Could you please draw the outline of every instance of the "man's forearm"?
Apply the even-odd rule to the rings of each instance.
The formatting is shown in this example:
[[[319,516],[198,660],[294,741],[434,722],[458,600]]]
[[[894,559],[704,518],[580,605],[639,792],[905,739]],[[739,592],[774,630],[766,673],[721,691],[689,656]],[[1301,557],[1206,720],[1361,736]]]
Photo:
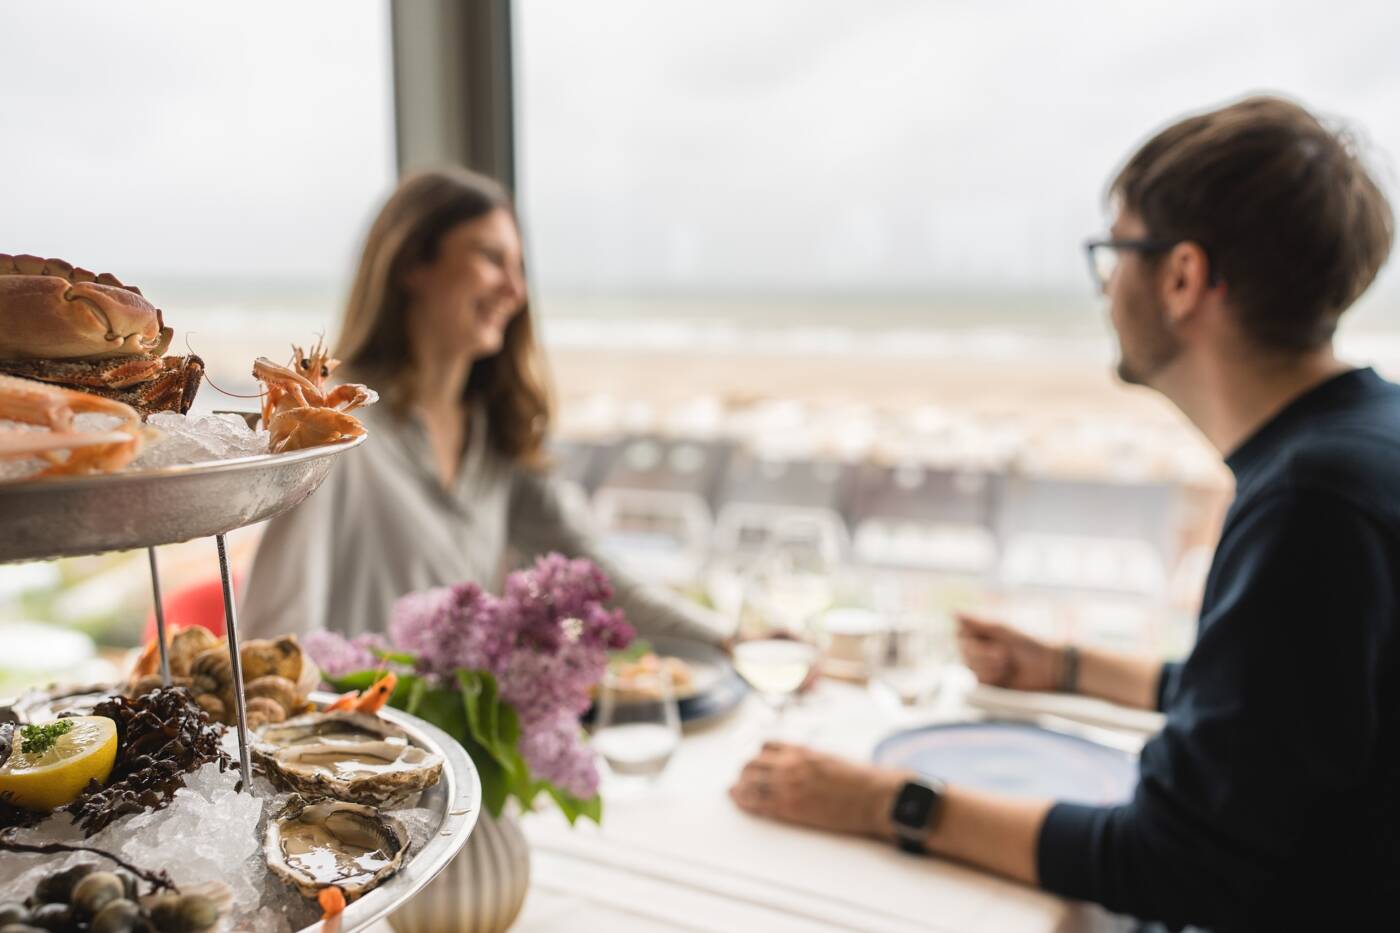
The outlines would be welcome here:
[[[1093,648],[1079,648],[1078,675],[1076,679],[1076,692],[1134,708],[1155,710],[1157,706],[1158,689],[1162,666],[1161,662],[1144,656],[1131,655]]]
[[[1036,856],[1040,827],[1051,806],[1050,801],[1011,798],[964,788],[948,787],[939,818],[927,841],[930,850],[941,856],[970,864],[997,874],[1033,885],[1038,883]]]
[[[968,864],[1011,879],[1034,885],[1038,884],[1037,853],[1041,826],[1052,805],[1052,801],[1011,797],[950,785],[945,789],[933,827],[925,841],[927,848],[936,855]],[[903,781],[898,773],[891,772],[882,776],[882,786],[873,812],[880,814],[881,834],[889,841],[895,840],[894,828],[884,815],[891,812],[894,797]]]

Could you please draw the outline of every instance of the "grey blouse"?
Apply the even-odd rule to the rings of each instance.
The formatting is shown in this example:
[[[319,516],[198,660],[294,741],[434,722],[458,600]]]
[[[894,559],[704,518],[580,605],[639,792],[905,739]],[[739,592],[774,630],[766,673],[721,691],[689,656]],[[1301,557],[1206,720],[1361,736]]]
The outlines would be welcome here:
[[[321,488],[304,503],[267,524],[241,604],[241,629],[250,637],[308,633],[321,627],[349,635],[386,631],[392,602],[409,591],[467,581],[498,592],[509,548],[526,558],[552,551],[596,561],[613,582],[617,603],[643,636],[672,635],[718,643],[731,627],[718,615],[663,589],[640,584],[597,552],[581,510],[569,508],[551,477],[517,467],[489,448],[484,410],[478,409],[470,421],[467,447],[453,489],[447,491],[433,472],[429,437],[417,419],[400,417],[383,403],[356,413],[369,431],[365,444],[339,457]]]

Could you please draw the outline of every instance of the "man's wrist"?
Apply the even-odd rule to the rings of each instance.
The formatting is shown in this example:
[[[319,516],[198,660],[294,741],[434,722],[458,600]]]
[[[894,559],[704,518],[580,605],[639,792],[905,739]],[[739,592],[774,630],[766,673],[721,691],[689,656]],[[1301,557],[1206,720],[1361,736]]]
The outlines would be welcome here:
[[[913,772],[881,771],[876,774],[868,799],[870,808],[867,815],[870,834],[887,842],[897,842],[898,836],[892,817],[895,803],[905,783],[917,777]]]
[[[1081,656],[1078,648],[1072,644],[1066,644],[1060,648],[1057,667],[1056,690],[1062,693],[1077,693],[1079,684],[1079,673]]]

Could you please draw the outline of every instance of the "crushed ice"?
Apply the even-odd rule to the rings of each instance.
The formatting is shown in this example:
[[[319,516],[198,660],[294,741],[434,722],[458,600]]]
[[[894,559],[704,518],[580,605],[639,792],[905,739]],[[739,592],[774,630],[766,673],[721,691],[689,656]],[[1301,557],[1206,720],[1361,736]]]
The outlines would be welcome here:
[[[216,880],[229,886],[233,899],[232,914],[221,919],[220,929],[288,932],[313,924],[321,914],[318,906],[266,870],[262,852],[267,816],[281,810],[288,796],[274,789],[263,777],[253,777],[253,795],[236,792],[237,767],[221,773],[212,761],[189,774],[168,808],[123,817],[84,843],[80,830],[62,814],[14,835],[16,841],[33,843],[60,842],[84,844],[116,853],[139,868],[166,870],[178,887]],[[111,863],[88,853],[48,856],[0,852],[0,891],[30,892],[41,877],[79,862],[97,860],[110,869]],[[410,857],[417,854],[440,826],[441,814],[430,808],[417,807],[386,811],[404,822],[410,833]],[[223,738],[225,749],[236,756],[236,740],[231,729]]]
[[[160,412],[150,416],[146,424],[157,429],[161,436],[150,441],[128,468],[138,470],[153,469],[268,453],[268,432],[251,430],[242,416],[227,413],[190,417],[173,412]]]

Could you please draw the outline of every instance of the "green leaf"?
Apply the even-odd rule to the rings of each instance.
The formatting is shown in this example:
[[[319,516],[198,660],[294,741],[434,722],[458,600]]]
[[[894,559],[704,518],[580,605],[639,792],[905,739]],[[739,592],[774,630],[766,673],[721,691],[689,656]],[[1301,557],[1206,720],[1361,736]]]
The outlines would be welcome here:
[[[596,795],[586,800],[582,800],[550,784],[544,784],[544,786],[572,827],[580,817],[586,817],[597,824],[601,824],[602,812],[602,801],[600,795]]]
[[[415,665],[417,660],[415,656],[409,653],[403,652],[398,652],[375,648],[371,648],[371,653],[382,660],[411,667]]]
[[[411,684],[407,688],[407,694],[403,709],[410,715],[420,715],[419,711],[425,694],[428,689],[427,681],[422,678],[414,677]]]
[[[482,804],[493,817],[500,817],[512,789],[512,784],[499,762],[478,743],[466,736],[461,743],[477,769],[482,788]]]
[[[457,691],[442,687],[425,687],[417,698],[417,710],[413,714],[433,724],[463,744],[471,738],[465,710]]]
[[[490,673],[459,670],[457,676],[471,737],[489,753],[513,779],[525,770],[517,748],[520,734],[518,720],[513,708],[499,702],[495,679]]]
[[[322,676],[337,692],[347,692],[351,690],[363,690],[368,688],[379,676],[378,672],[371,670],[352,672],[338,677]]]

